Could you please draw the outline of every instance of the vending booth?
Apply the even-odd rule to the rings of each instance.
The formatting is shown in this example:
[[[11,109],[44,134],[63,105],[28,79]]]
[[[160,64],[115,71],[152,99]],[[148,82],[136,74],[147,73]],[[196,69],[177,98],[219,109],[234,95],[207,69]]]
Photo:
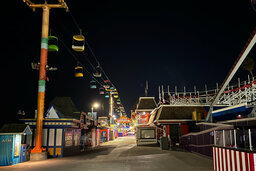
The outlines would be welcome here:
[[[31,139],[30,136],[31,138],[32,131],[31,131],[29,126],[24,124],[4,124],[0,131],[0,166],[2,166],[13,165],[21,162],[25,162],[27,159],[26,155],[27,149],[26,150],[27,145],[25,144],[27,140]]]

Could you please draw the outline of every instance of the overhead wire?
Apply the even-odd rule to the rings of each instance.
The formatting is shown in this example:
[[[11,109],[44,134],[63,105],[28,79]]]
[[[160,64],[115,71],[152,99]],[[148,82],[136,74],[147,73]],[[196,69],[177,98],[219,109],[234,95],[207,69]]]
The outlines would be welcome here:
[[[75,25],[79,31],[81,34],[82,32],[82,30],[75,18],[72,13],[69,7],[69,13]],[[83,51],[83,54],[88,62],[95,71],[95,67],[94,66],[86,56]]]
[[[85,42],[89,50],[96,61],[102,72],[109,81],[114,88],[116,88],[113,84],[109,78],[106,74],[99,62],[95,54],[92,49],[87,40],[85,40]]]
[[[79,31],[81,30],[81,29],[75,19],[70,9],[70,6],[69,9],[69,14],[70,14],[72,19],[76,26]]]
[[[88,48],[95,60],[97,64],[100,68],[100,69],[106,78],[108,81],[109,79],[110,84],[115,88],[116,88],[109,78],[106,74],[101,65],[100,64],[100,63],[97,58],[91,47],[86,39],[85,38],[85,42]],[[78,30],[80,31],[82,30],[75,18],[72,13],[70,8],[69,7],[69,12],[73,21],[75,24]],[[96,70],[95,68],[89,60],[87,57],[87,60],[91,66],[92,66],[94,70]],[[85,56],[85,55],[83,52],[84,56]]]
[[[103,73],[106,78],[114,89],[116,89],[116,88],[107,75],[100,64],[100,63],[97,58],[91,47],[86,39],[85,38],[85,42],[88,48],[97,64],[97,65],[100,69],[101,73]],[[80,32],[81,34],[81,30],[82,30],[72,13],[70,8],[69,7],[69,12],[72,19],[75,24],[75,25]],[[96,71],[96,69],[94,65],[93,65],[89,59],[85,54],[84,52],[82,53],[89,64],[90,64],[94,71]],[[60,40],[61,42],[64,46],[75,59],[78,61],[79,61],[77,57],[76,58],[72,52],[65,44],[62,40]],[[86,68],[85,70],[92,78],[93,79],[103,87],[103,83],[102,85]],[[103,80],[105,86],[105,80],[101,77],[102,81]],[[121,100],[119,96],[120,101],[121,103]],[[85,68],[84,65],[83,67]],[[119,107],[118,104],[117,106]],[[123,105],[122,106],[123,108]]]
[[[89,74],[91,78],[95,81],[102,86],[104,86],[90,73],[82,63],[82,62],[79,61],[78,57],[75,56],[72,51],[61,39],[62,38],[59,38],[58,34],[52,30],[56,36],[58,36],[58,39],[70,54],[74,58],[76,62],[80,62],[78,63],[82,65],[84,70],[88,73],[88,76]]]

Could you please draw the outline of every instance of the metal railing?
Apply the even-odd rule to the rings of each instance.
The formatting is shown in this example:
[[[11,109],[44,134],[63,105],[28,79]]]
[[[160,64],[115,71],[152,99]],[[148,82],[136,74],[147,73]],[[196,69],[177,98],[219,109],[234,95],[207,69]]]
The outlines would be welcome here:
[[[186,151],[198,153],[209,157],[212,157],[212,147],[214,143],[214,141],[213,132],[211,131],[212,132],[208,132],[200,134],[190,135],[183,137],[180,138],[180,144],[181,148],[185,149]]]
[[[232,125],[221,124],[203,123],[198,123],[197,125],[200,130],[200,132],[196,132],[187,134],[180,137],[180,147],[188,151],[197,153],[210,157],[212,157],[212,147],[217,144],[221,144],[223,142],[228,142],[226,141],[220,141],[224,139],[223,138],[219,132],[221,132],[224,130],[231,130],[235,127]]]
[[[215,131],[214,135],[214,145],[217,146],[234,148],[239,149],[244,149],[252,151],[256,149],[256,129],[233,129],[229,130],[225,130]]]
[[[208,90],[206,85],[204,91],[200,91],[196,90],[196,87],[194,87],[194,91],[189,91],[191,92],[186,91],[186,87],[184,87],[184,91],[182,92],[178,92],[176,86],[174,92],[169,91],[169,85],[167,93],[162,86],[162,90],[161,90],[159,85],[159,95],[160,103],[164,104],[177,105],[210,105],[215,97],[219,89],[218,84],[216,84],[216,89],[214,89]],[[244,103],[249,104],[255,104],[256,102],[256,83],[255,78],[250,78],[248,75],[248,80],[244,81],[241,82],[239,78],[238,79],[238,83],[236,84],[228,85],[220,97],[217,103],[217,104],[222,105],[236,105]]]

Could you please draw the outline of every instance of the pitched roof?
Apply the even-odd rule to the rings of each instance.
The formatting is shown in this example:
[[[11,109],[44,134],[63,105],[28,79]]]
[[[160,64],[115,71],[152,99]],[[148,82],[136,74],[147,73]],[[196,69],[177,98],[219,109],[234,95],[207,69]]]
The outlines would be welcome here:
[[[136,109],[152,109],[152,110],[157,107],[154,97],[141,97],[140,96],[139,101],[137,104]]]
[[[72,97],[56,97],[51,101],[50,105],[53,105],[55,109],[58,113],[61,119],[62,118],[69,118],[80,119],[81,114],[80,113],[73,102],[71,98]]]
[[[1,133],[25,133],[29,134],[28,133],[32,134],[32,133],[28,125],[24,124],[20,124],[12,123],[10,124],[5,124],[1,127],[0,132]]]
[[[139,101],[139,98],[133,106],[132,106],[131,110],[133,113],[136,109]]]
[[[151,113],[150,119],[149,119],[148,123],[149,125],[153,125],[155,123],[153,123],[156,119],[158,112],[160,108],[158,107],[159,108],[155,108]]]
[[[201,106],[178,106],[162,105],[161,107],[160,105],[160,110],[158,112],[156,119],[159,120],[179,120],[192,119],[192,112],[194,111],[198,111],[196,112],[203,114],[201,115],[202,119],[204,119],[204,115],[205,111],[203,107]]]

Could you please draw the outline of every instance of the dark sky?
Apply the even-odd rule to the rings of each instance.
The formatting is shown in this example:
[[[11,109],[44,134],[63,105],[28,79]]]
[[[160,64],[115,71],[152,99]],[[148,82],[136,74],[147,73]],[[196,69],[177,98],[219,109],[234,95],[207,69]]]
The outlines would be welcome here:
[[[79,1],[66,0],[69,7],[78,24],[83,30],[85,36],[107,75],[118,90],[123,104],[128,115],[132,106],[139,97],[144,95],[145,80],[149,81],[149,95],[158,97],[158,85],[170,85],[172,90],[176,84],[181,91],[184,85],[191,91],[194,85],[202,89],[206,83],[209,87],[214,87],[217,81],[220,85],[255,27],[256,14],[251,7],[250,0],[236,1],[225,1],[221,0],[209,1],[202,0],[192,1],[142,1],[137,2],[127,1],[105,1],[101,0],[87,1],[83,4]],[[31,69],[30,62],[39,62],[41,31],[41,12],[40,8],[34,12],[20,0],[13,0],[4,6],[5,10],[1,14],[1,28],[3,25],[2,39],[5,45],[1,56],[3,61],[1,66],[2,74],[2,98],[3,98],[1,115],[5,116],[5,121],[13,120],[19,108],[26,111],[27,115],[33,116],[33,112],[36,108],[38,72]],[[107,101],[99,97],[98,92],[89,88],[90,77],[85,73],[85,79],[75,79],[73,75],[76,62],[59,41],[60,53],[48,53],[48,65],[58,67],[58,71],[47,74],[50,80],[47,84],[46,91],[46,105],[56,96],[70,96],[80,110],[89,110],[91,103],[97,100],[107,105]],[[50,26],[59,37],[67,46],[71,47],[72,36],[79,33],[69,13],[62,9],[51,9]],[[92,68],[82,55],[77,55],[90,72]],[[85,53],[87,58],[96,65],[87,47]],[[241,71],[240,77],[246,77],[248,73]]]

